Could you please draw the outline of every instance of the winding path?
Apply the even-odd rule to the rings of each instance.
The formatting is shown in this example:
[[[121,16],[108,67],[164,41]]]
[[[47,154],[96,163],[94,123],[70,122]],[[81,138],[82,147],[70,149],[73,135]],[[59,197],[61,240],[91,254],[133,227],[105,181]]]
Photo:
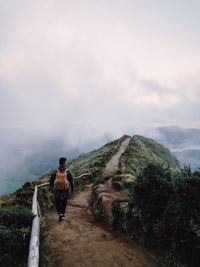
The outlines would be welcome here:
[[[134,246],[129,243],[122,237],[110,231],[95,223],[87,208],[88,207],[87,200],[91,191],[91,186],[87,186],[83,191],[75,194],[71,200],[70,198],[67,208],[66,217],[62,222],[58,222],[58,218],[56,212],[53,210],[46,214],[45,220],[51,237],[52,258],[53,266],[60,267],[68,267],[66,266],[75,267],[157,267],[158,265],[152,262],[150,256],[142,247]]]

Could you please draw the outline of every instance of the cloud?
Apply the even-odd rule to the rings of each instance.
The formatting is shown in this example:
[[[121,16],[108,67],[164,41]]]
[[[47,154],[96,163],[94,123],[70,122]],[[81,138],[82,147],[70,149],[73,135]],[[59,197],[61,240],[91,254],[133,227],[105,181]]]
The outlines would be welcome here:
[[[31,2],[21,0],[15,3],[11,1],[0,1],[2,9],[1,25],[5,25],[1,29],[2,40],[0,46],[0,96],[4,101],[0,108],[1,125],[5,127],[16,126],[52,126],[65,124],[86,126],[95,129],[95,132],[121,132],[130,129],[130,125],[145,126],[149,124],[180,124],[189,125],[191,121],[198,126],[200,121],[196,115],[200,111],[198,106],[199,92],[199,82],[197,78],[200,68],[198,40],[194,28],[194,21],[185,21],[185,17],[180,11],[178,2],[174,5],[156,3],[156,10],[146,1],[128,1],[123,5],[118,1],[104,1],[98,4],[91,1],[82,2],[78,1],[37,1]],[[187,40],[183,27],[193,30],[193,34]],[[191,2],[192,11],[188,15],[193,18],[196,2]],[[183,10],[188,12],[184,1]],[[165,21],[171,14],[171,21]],[[196,23],[199,24],[199,20],[196,16]]]
[[[67,149],[74,147],[85,147],[85,144],[96,145],[102,144],[125,133],[132,135],[138,133],[149,135],[153,127],[165,125],[175,125],[187,127],[200,127],[200,107],[199,103],[200,95],[200,37],[199,33],[200,21],[199,12],[200,2],[196,0],[168,1],[129,0],[125,1],[117,0],[86,1],[78,0],[36,0],[32,1],[24,0],[0,0],[0,97],[1,101],[0,108],[0,172],[5,175],[12,165],[13,174],[23,162],[24,153],[34,153],[45,149],[45,144],[57,142]]]

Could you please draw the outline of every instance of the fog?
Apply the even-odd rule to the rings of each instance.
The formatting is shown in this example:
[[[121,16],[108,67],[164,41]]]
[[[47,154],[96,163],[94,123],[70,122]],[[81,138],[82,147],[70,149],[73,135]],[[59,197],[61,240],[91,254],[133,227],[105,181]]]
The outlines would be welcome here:
[[[107,141],[125,134],[141,133],[148,136],[155,127],[169,125],[199,128],[200,100],[200,37],[199,33],[200,19],[198,12],[200,5],[199,1],[193,0],[160,1],[136,0],[128,1],[112,0],[97,2],[90,0],[83,1],[25,0],[14,1],[8,0],[0,0],[0,97],[1,101],[0,110],[0,169],[2,176],[17,176],[19,166],[28,155],[49,149],[51,142],[57,142],[61,148],[61,152],[76,150],[83,151],[97,147]],[[22,178],[28,176],[24,170]],[[7,170],[12,169],[11,173]]]
[[[90,151],[99,147],[107,142],[113,140],[113,136],[107,134],[100,136],[97,133],[94,137],[91,133],[86,134],[82,129],[75,127],[79,134],[73,135],[70,130],[66,132],[67,127],[58,129],[54,131],[46,128],[38,127],[40,128],[31,128],[31,131],[24,128],[2,129],[1,130],[0,138],[1,142],[0,161],[0,195],[11,192],[15,190],[26,181],[30,181],[49,170],[54,168],[58,165],[58,161],[61,156],[65,156],[70,160],[82,153]]]

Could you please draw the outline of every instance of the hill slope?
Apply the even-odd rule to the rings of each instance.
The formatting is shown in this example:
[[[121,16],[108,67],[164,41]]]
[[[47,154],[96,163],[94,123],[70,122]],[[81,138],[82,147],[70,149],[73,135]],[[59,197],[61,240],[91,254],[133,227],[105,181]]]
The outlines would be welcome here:
[[[158,143],[152,139],[137,135],[134,135],[130,140],[127,148],[124,153],[120,156],[119,160],[118,173],[129,173],[135,175],[145,166],[148,161],[152,161],[169,165],[170,168],[176,171],[180,170],[179,162],[172,154],[169,149]],[[106,164],[111,157],[118,151],[119,151],[120,145],[126,138],[129,138],[129,136],[125,135],[121,137],[121,138],[107,144],[98,149],[88,153],[82,154],[74,160],[70,162],[70,167],[75,175],[85,172],[91,172],[96,175],[101,173],[101,171],[105,168]]]
[[[164,163],[177,172],[180,168],[179,163],[178,161],[167,148],[160,144],[156,142],[152,139],[143,137],[143,136],[136,135],[131,138],[130,144],[128,148],[123,155],[121,159],[121,171],[123,172],[132,174],[137,176],[137,175],[144,167],[147,163],[147,162],[151,162],[153,161],[159,163]]]
[[[128,137],[125,135],[120,138],[106,144],[98,149],[91,151],[92,152],[82,154],[73,160],[69,163],[70,167],[70,168],[74,174],[74,175],[78,175],[82,173],[90,172],[94,175],[92,176],[97,176],[100,174],[102,174],[102,170],[105,168],[106,164],[110,159],[120,148],[121,143]]]
[[[91,172],[89,181],[83,177],[83,187],[87,183],[94,183],[94,187],[90,199],[95,195],[94,201],[92,204],[91,210],[101,215],[101,204],[105,204],[109,214],[113,200],[123,199],[127,199],[128,191],[124,192],[118,192],[113,188],[112,181],[115,175],[122,174],[122,179],[126,179],[126,173],[137,175],[137,174],[145,165],[149,161],[153,160],[157,162],[164,162],[170,165],[171,168],[179,169],[178,163],[168,150],[154,141],[140,136],[134,136],[131,138],[125,135],[120,138],[109,143],[96,150],[81,155],[69,163],[69,166],[75,176],[79,175],[86,172]],[[90,232],[90,229],[97,230],[98,232],[102,232],[105,237],[110,235],[108,231],[103,231],[99,228],[93,225],[93,221],[88,222],[84,221],[83,214],[85,214],[88,205],[81,206],[84,203],[88,201],[87,197],[91,192],[91,187],[88,187],[90,191],[86,189],[87,193],[81,201],[82,204],[80,205],[79,200],[80,194],[75,195],[75,199],[71,203],[71,211],[76,216],[76,220],[80,220],[78,224],[72,230],[72,235],[75,235],[79,239],[82,235],[86,235],[82,242],[89,240],[99,246],[97,252],[102,249],[101,244],[104,238],[97,236],[92,239],[93,237]],[[4,214],[11,209],[15,206],[20,208],[25,206],[30,209],[34,185],[44,182],[49,180],[49,172],[47,174],[31,183],[28,183],[14,193],[6,197],[0,197],[0,212],[3,218]],[[126,244],[123,246],[119,246],[117,238],[113,238],[111,241],[111,246],[113,245],[117,251],[123,250],[119,260],[125,261],[125,257],[123,256],[123,252],[128,255],[129,259],[133,255],[133,261],[135,258],[137,266],[145,266],[144,261],[147,266],[151,266],[151,265],[147,255],[143,261],[142,259],[145,254],[141,248],[131,251],[131,247]],[[43,212],[49,210],[53,203],[52,195],[48,188],[40,189],[39,200],[41,208]],[[118,154],[117,161],[118,165],[113,174],[113,177],[103,175],[106,165],[116,154]],[[56,226],[55,230],[49,228],[49,232],[54,233],[59,226],[55,216],[50,220],[53,220],[51,227]],[[86,223],[88,227],[88,232],[84,232],[82,228],[79,229],[79,223],[82,224]],[[62,244],[68,243],[68,239],[64,239],[69,235],[62,235]],[[102,198],[105,203],[99,203],[99,193],[102,193]],[[70,250],[73,249],[73,239],[69,242]],[[2,228],[0,233],[3,237],[6,228]],[[126,148],[123,151],[122,146],[128,140]],[[66,224],[70,226],[72,222],[67,219]],[[95,185],[97,185],[96,189],[101,188],[101,192],[95,191]],[[51,217],[53,211],[49,211],[47,215]],[[108,253],[109,263],[113,262]],[[79,206],[81,211],[76,215]],[[86,220],[92,220],[91,216]],[[126,246],[128,246],[129,253],[126,249]],[[104,186],[99,187],[99,185],[104,184]],[[78,261],[76,266],[80,266]],[[129,266],[128,261],[125,266]],[[116,255],[112,254],[114,259]],[[74,184],[78,185],[78,181]],[[23,239],[23,231],[21,237]],[[134,253],[138,254],[134,257]],[[154,263],[152,266],[156,266]]]

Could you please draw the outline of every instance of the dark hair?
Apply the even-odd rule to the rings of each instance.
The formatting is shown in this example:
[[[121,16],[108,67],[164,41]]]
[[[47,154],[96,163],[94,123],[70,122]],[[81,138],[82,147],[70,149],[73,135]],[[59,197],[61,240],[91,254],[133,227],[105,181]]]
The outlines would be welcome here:
[[[67,158],[63,157],[62,156],[59,160],[59,164],[62,165],[67,161]]]

